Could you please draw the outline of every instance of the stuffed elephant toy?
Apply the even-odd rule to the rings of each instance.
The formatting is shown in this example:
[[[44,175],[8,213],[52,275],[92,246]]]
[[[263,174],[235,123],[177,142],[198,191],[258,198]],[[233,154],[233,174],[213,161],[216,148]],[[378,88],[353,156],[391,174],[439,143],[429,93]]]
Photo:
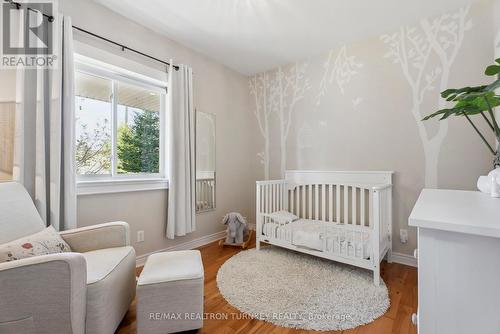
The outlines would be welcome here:
[[[227,225],[227,229],[226,244],[240,244],[244,242],[248,235],[248,228],[247,223],[244,217],[240,214],[236,212],[232,212],[227,214],[226,214],[222,221],[223,225]]]

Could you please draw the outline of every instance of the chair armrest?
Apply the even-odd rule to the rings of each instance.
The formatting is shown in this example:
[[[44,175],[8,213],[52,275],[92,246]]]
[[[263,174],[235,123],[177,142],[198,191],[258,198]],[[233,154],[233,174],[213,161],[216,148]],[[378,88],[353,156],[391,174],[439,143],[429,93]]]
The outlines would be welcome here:
[[[61,237],[68,243],[72,250],[72,251],[81,253],[101,249],[126,246],[130,245],[129,225],[125,222],[112,222],[108,223],[79,228],[66,231],[60,232]]]
[[[38,256],[4,263],[0,263],[0,333],[62,333],[85,334],[86,301],[87,286],[86,281],[86,263],[83,255],[75,253],[59,253],[50,255]]]

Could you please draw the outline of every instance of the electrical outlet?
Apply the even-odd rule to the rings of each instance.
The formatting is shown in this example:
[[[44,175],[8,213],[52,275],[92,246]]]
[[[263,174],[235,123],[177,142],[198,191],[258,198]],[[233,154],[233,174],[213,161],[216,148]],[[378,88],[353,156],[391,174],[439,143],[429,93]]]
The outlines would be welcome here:
[[[401,243],[406,244],[408,241],[408,230],[404,229],[400,229],[400,239]]]
[[[144,242],[144,231],[142,230],[138,231],[137,232],[137,242]]]

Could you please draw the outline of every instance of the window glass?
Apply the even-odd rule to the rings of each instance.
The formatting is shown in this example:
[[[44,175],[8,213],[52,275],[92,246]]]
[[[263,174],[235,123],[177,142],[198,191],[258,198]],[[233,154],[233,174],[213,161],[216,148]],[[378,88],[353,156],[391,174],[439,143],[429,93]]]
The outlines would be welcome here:
[[[120,174],[137,173],[159,173],[160,147],[160,94],[144,88],[120,82],[116,82],[117,106],[117,156],[118,160],[117,171]]]
[[[75,77],[76,86],[75,103],[76,125],[76,162],[77,174],[82,175],[111,174],[112,162],[112,81],[110,80],[80,72],[76,72]]]

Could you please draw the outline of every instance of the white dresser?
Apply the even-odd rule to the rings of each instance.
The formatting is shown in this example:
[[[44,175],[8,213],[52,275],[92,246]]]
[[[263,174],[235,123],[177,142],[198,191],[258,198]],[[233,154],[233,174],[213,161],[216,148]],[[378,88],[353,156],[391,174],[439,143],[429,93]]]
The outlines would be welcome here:
[[[417,318],[419,334],[469,334],[473,333],[500,334],[500,198],[492,198],[487,194],[474,191],[466,191],[423,189],[409,219],[409,225],[418,227],[418,301],[419,305]]]

